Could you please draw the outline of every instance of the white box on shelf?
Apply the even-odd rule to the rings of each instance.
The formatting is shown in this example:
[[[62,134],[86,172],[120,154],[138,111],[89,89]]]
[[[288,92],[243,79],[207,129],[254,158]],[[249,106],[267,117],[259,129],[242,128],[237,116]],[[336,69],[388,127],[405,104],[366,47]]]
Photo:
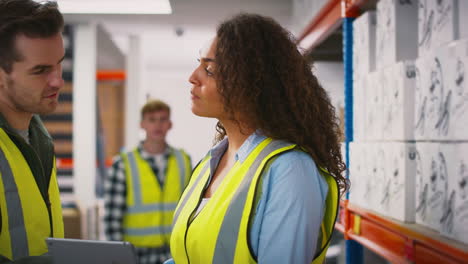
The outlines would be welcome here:
[[[430,75],[430,71],[427,66],[427,62],[431,60],[433,56],[425,55],[418,58],[415,62],[416,73],[415,86],[415,98],[414,105],[415,103],[414,116],[414,136],[415,140],[423,140],[428,136],[428,132],[426,128],[426,113],[427,97],[426,95],[429,83]]]
[[[379,102],[378,101],[381,114],[381,118],[382,122],[381,123],[382,127],[381,128],[382,132],[381,137],[377,139],[385,140],[389,140],[391,137],[391,130],[393,125],[390,120],[391,116],[391,107],[392,91],[396,85],[395,81],[395,77],[393,73],[395,67],[391,66],[388,66],[377,71],[379,75],[379,79],[381,99]]]
[[[451,99],[448,103],[450,123],[449,135],[448,136],[450,140],[468,140],[468,133],[465,132],[468,130],[468,87],[466,78],[468,77],[468,40],[454,41],[450,47],[450,61],[448,65],[446,87],[451,90]]]
[[[450,68],[454,60],[450,55],[450,46],[439,47],[435,53],[431,53],[419,58],[416,63],[417,72],[416,77],[415,104],[415,115],[414,119],[415,135],[415,140],[450,140],[450,130],[451,126],[450,113],[450,108],[452,100],[452,91],[449,84]]]
[[[468,243],[468,143],[463,143],[461,144],[457,144],[456,151],[456,161],[454,165],[454,171],[453,175],[450,175],[449,182],[452,191],[449,196],[448,203],[449,210],[447,214],[449,218],[453,216],[453,228],[451,237],[464,243]]]
[[[387,212],[388,207],[383,207],[387,202],[387,197],[384,196],[385,184],[385,151],[382,147],[382,143],[378,142],[372,142],[367,144],[367,170],[368,170],[365,193],[368,196],[363,198],[369,203],[369,208],[379,213],[384,214]]]
[[[375,53],[376,39],[375,35],[376,31],[376,16],[375,11],[367,11],[359,17],[353,22],[353,34],[354,38],[353,51],[353,70],[354,68],[353,79],[355,80],[361,78],[370,72],[375,71],[375,64],[376,60]]]
[[[369,208],[364,198],[365,188],[365,182],[367,181],[366,156],[366,148],[365,150],[366,143],[359,142],[351,142],[349,149],[350,153],[349,176],[350,184],[349,197],[349,201],[353,204],[357,205],[364,208]]]
[[[415,85],[416,73],[414,61],[401,61],[396,64],[390,72],[392,73],[392,85],[390,86],[386,114],[386,121],[387,127],[383,129],[387,140],[402,141],[414,140],[414,115]]]
[[[383,135],[383,119],[382,96],[382,87],[380,79],[382,74],[378,71],[369,74],[367,79],[366,96],[367,103],[366,106],[366,125],[365,123],[367,133],[366,138],[370,141],[382,140]]]
[[[429,226],[429,210],[428,206],[429,192],[429,178],[427,175],[429,171],[427,163],[424,159],[424,154],[430,150],[429,145],[432,143],[418,142],[416,144],[415,161],[416,165],[415,184],[415,222],[423,226]]]
[[[435,50],[439,47],[452,41],[458,39],[458,9],[457,11],[458,0],[446,0],[442,1],[434,0],[419,0],[418,21],[418,30],[419,42],[418,40],[419,49],[418,47],[419,56]]]
[[[354,141],[359,142],[367,140],[366,123],[366,111],[367,103],[366,99],[367,83],[367,78],[362,78],[354,81],[353,92],[353,123]]]
[[[417,34],[418,30],[418,8],[417,1],[406,1],[380,0],[377,5],[376,55],[377,60],[376,65],[377,69],[390,65],[402,60],[413,60],[417,58],[418,54],[418,38]]]
[[[441,234],[455,239],[468,242],[468,239],[464,238],[468,236],[468,226],[462,226],[456,224],[468,224],[468,200],[466,200],[464,185],[464,179],[467,175],[466,166],[468,159],[465,155],[468,154],[463,148],[468,147],[468,144],[450,143],[445,143],[442,148],[443,148],[447,158],[448,180],[448,190],[445,194],[444,201],[443,212],[440,220],[441,224]],[[466,208],[462,208],[464,203],[465,203]]]
[[[417,146],[422,162],[422,174],[423,180],[427,185],[427,193],[425,199],[427,208],[425,209],[426,213],[424,221],[419,223],[440,232],[442,229],[444,210],[448,193],[448,170],[447,161],[454,158],[452,152],[448,151],[442,143],[419,143],[416,145],[423,145],[425,147]],[[421,204],[423,199],[416,197],[419,203],[416,212],[416,221],[421,220],[422,219],[418,219],[418,208]],[[419,192],[418,195],[423,195],[423,192]]]
[[[468,27],[464,26],[463,28],[462,25],[467,25],[468,23],[468,16],[465,14],[468,14],[468,1],[464,0],[459,0],[458,3],[458,21],[459,39],[461,39],[468,38]]]
[[[373,203],[375,199],[376,192],[375,187],[376,181],[374,176],[375,172],[373,171],[374,167],[371,163],[374,159],[373,157],[375,152],[373,146],[376,143],[371,142],[367,143],[360,144],[360,150],[364,153],[361,159],[361,167],[363,178],[358,181],[362,184],[358,187],[362,192],[358,195],[361,202],[360,206],[366,209],[374,210]]]
[[[376,193],[375,197],[374,210],[382,215],[389,216],[391,209],[391,193],[390,189],[391,183],[390,173],[391,169],[389,162],[388,156],[391,155],[391,147],[393,143],[385,142],[381,142],[377,143],[374,143],[374,153],[375,158],[373,162],[376,162],[374,172],[376,169],[376,173],[371,177],[375,177],[376,181],[375,187]]]
[[[394,143],[389,143],[389,152],[387,156],[389,167],[387,173],[390,180],[388,189],[390,198],[389,216],[400,221],[409,222],[415,222],[415,199],[414,192],[415,188],[416,160],[416,148],[414,143],[392,142]]]

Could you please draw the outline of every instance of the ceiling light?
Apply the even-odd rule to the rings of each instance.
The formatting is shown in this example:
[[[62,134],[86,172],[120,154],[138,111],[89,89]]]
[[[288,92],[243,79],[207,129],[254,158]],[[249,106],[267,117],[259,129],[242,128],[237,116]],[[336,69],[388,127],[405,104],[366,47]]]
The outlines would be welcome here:
[[[171,6],[169,0],[94,0],[55,0],[58,4],[60,11],[65,14],[171,14],[172,12]]]

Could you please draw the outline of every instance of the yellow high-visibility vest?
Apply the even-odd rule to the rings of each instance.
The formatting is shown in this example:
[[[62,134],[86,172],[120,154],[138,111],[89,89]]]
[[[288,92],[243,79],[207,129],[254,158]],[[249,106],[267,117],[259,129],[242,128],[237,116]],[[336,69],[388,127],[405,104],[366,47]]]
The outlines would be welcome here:
[[[194,171],[189,184],[184,192],[176,209],[171,240],[171,253],[176,264],[200,264],[205,263],[224,264],[237,263],[241,264],[252,263],[257,263],[249,246],[249,220],[255,207],[254,202],[256,194],[256,187],[266,166],[270,160],[285,152],[298,149],[296,145],[267,138],[254,149],[243,163],[236,162],[224,179],[201,213],[194,218],[195,211],[203,197],[203,190],[208,184],[210,172],[209,164],[210,156],[205,157]],[[329,185],[329,189],[326,200],[326,207],[319,237],[319,247],[312,263],[321,263],[324,259],[336,218],[338,205],[338,190],[336,180],[322,170],[323,175]]]
[[[138,247],[159,247],[168,246],[170,241],[171,225],[174,211],[178,201],[189,179],[191,166],[189,156],[182,151],[174,149],[168,159],[167,164],[167,171],[164,184],[162,189],[151,167],[146,160],[143,159],[137,149],[133,151],[122,155],[125,167],[127,190],[126,203],[127,209],[123,219],[123,240],[127,241]]]
[[[50,179],[48,193],[51,206],[51,215],[52,225],[50,222],[48,210],[45,202],[36,183],[35,179],[27,162],[18,148],[10,138],[4,129],[0,128],[0,202],[2,226],[0,233],[0,254],[12,260],[28,256],[35,256],[42,255],[48,251],[45,239],[48,237],[53,237],[64,238],[64,231],[61,206],[58,186],[56,176],[55,161]],[[51,225],[53,230],[52,235]]]

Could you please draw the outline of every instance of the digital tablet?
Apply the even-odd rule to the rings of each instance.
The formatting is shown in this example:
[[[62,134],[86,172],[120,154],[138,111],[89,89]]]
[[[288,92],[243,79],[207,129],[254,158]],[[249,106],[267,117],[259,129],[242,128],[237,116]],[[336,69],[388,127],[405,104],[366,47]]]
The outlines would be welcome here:
[[[90,240],[70,239],[48,238],[46,240],[49,252],[52,257],[54,264],[84,264],[82,263],[91,264],[95,263],[104,264],[137,264],[137,257],[133,245],[128,242],[106,241]]]

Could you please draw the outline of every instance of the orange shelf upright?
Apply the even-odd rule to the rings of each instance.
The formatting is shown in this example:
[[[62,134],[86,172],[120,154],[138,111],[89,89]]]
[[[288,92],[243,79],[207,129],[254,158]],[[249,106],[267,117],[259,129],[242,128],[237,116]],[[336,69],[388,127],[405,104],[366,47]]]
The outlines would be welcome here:
[[[98,70],[96,73],[96,80],[99,81],[124,81],[126,78],[126,74],[124,70]]]
[[[73,159],[69,158],[57,158],[56,161],[56,165],[57,169],[73,169],[74,165]],[[107,159],[106,159],[104,163],[105,166],[108,167],[112,166],[112,162],[113,162],[111,158]],[[96,161],[96,166],[98,166],[98,164]]]
[[[390,219],[348,203],[348,201],[341,202],[341,212],[345,215],[339,219],[342,221],[336,225],[336,229],[344,233],[346,238],[353,239],[393,263],[468,263],[468,245],[443,237],[438,233],[427,228],[414,224],[410,224]]]

